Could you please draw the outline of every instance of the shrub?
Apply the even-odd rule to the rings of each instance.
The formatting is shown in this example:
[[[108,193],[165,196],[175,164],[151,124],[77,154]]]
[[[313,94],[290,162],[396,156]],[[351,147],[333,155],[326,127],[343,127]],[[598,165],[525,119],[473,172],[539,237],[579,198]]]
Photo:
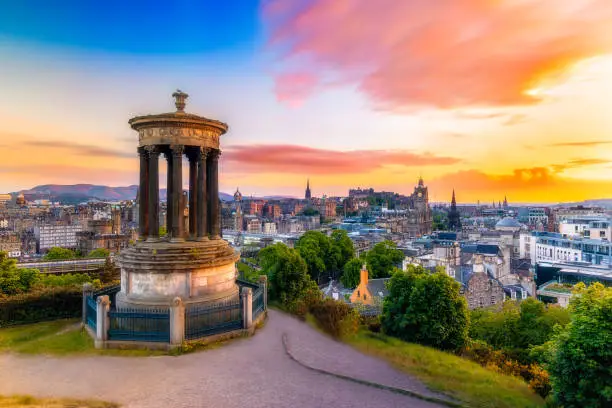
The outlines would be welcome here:
[[[65,318],[80,317],[82,310],[82,289],[73,287],[58,287],[56,288],[49,288],[25,294],[13,296],[0,300],[0,327],[11,325],[28,323]]]
[[[314,317],[321,328],[326,332],[334,337],[339,339],[349,337],[357,333],[359,322],[359,315],[345,303],[331,299],[326,299],[311,305],[310,312]]]
[[[612,406],[612,335],[612,288],[607,288],[598,282],[587,287],[581,282],[576,287],[569,306],[571,320],[564,330],[558,330],[551,342],[551,357],[547,367],[551,377],[554,395],[558,403],[566,407],[597,407]]]
[[[466,300],[459,292],[460,287],[459,283],[442,271],[431,274],[422,267],[411,266],[407,272],[398,271],[392,277],[388,284],[389,294],[384,300],[381,322],[385,333],[409,342],[413,342],[446,350],[461,350],[468,340],[469,314]]]
[[[475,362],[490,370],[500,373],[513,376],[520,377],[528,383],[530,388],[544,398],[550,393],[551,387],[548,372],[537,364],[523,364],[511,358],[503,352],[495,349],[483,341],[474,340],[460,352],[463,357]]]

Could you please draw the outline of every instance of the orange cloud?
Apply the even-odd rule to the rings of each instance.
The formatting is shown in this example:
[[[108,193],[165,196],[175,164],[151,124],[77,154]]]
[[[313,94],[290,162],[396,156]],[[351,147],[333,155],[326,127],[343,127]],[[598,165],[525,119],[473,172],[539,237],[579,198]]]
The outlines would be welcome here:
[[[275,82],[275,93],[279,101],[286,102],[290,105],[295,106],[301,104],[310,94],[318,82],[317,77],[313,75],[299,73],[295,74],[288,73],[277,75]]]
[[[444,200],[446,196],[450,197],[452,189],[456,190],[458,202],[475,202],[479,200],[484,203],[493,200],[497,202],[507,195],[510,201],[519,202],[541,202],[548,203],[612,197],[612,181],[604,180],[587,180],[562,177],[546,168],[536,167],[535,168],[517,169],[509,174],[489,174],[476,170],[461,171],[444,175],[429,182],[430,194],[434,194],[436,198]]]
[[[587,141],[567,142],[557,143],[551,144],[551,146],[556,147],[587,147],[603,145],[608,144],[612,144],[612,141],[606,140],[597,140],[595,141]]]
[[[422,154],[399,150],[371,150],[337,151],[311,148],[303,146],[289,145],[250,145],[246,146],[230,146],[224,149],[222,159],[229,172],[256,172],[263,173],[270,172],[304,174],[344,174],[367,173],[385,166],[399,165],[408,167],[414,166],[449,165],[459,163],[460,159],[452,157],[437,156],[429,153]]]
[[[381,109],[400,110],[408,106],[426,105],[444,108],[464,106],[499,106],[534,103],[537,95],[525,93],[544,79],[564,73],[577,61],[612,51],[612,3],[608,0],[450,0],[416,0],[408,1],[386,0],[369,1],[343,0],[313,0],[309,1],[277,0],[264,3],[262,17],[271,30],[269,44],[280,52],[283,64],[277,79],[277,91],[281,100],[291,100],[288,92],[301,99],[326,80],[354,83]],[[288,78],[309,78],[288,86]]]

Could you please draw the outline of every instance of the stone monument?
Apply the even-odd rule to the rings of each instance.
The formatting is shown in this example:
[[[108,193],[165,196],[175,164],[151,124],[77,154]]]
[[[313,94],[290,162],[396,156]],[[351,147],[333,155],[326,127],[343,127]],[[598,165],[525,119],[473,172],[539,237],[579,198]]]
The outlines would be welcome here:
[[[187,94],[177,90],[173,95],[176,101],[176,112],[134,117],[128,123],[139,135],[138,153],[140,158],[139,211],[139,240],[135,245],[122,251],[118,261],[121,271],[121,289],[116,298],[117,308],[148,308],[167,307],[175,297],[180,297],[187,307],[238,297],[237,275],[235,263],[239,258],[239,253],[220,237],[220,214],[218,176],[218,163],[220,152],[220,136],[227,132],[228,127],[225,123],[184,112]],[[159,237],[159,159],[161,155],[167,160],[167,236]],[[183,157],[188,159],[189,169],[188,222],[185,222],[185,202],[183,198]]]

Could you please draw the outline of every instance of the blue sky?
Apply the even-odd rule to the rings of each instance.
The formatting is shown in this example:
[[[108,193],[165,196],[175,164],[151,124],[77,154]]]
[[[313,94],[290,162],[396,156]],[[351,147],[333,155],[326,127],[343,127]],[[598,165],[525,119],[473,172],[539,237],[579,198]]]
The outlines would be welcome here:
[[[219,51],[252,49],[258,41],[260,26],[258,15],[258,2],[253,0],[213,1],[182,0],[162,2],[137,0],[83,1],[73,0],[37,1],[21,0],[4,3],[0,19],[0,34],[12,40],[28,42],[37,44],[79,48],[84,50],[147,55],[174,55],[197,54]]]
[[[90,183],[112,185],[136,184],[138,171],[135,151],[137,136],[126,123],[133,116],[173,110],[172,92],[178,88],[190,94],[187,111],[227,122],[231,130],[222,138],[221,189],[231,193],[238,185],[244,194],[302,194],[307,177],[316,195],[340,195],[357,186],[410,193],[419,175],[423,175],[434,200],[448,201],[454,187],[459,201],[493,200],[555,201],[612,195],[610,148],[612,122],[607,95],[612,94],[612,4],[607,0],[582,0],[578,9],[575,0],[540,0],[476,2],[467,8],[462,1],[340,0],[245,0],[209,1],[125,1],[22,0],[3,3],[0,26],[0,191],[14,191],[40,184]]]

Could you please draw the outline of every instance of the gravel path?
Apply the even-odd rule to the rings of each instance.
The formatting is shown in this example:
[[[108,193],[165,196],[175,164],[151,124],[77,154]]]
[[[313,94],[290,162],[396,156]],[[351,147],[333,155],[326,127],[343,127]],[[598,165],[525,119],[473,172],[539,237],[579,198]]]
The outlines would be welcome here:
[[[391,386],[403,388],[431,395],[429,391],[418,382],[398,372],[383,362],[359,353],[347,346],[334,341],[287,315],[271,310],[266,326],[252,338],[237,340],[217,349],[176,357],[165,356],[141,358],[91,356],[58,358],[43,356],[25,356],[10,354],[0,354],[0,394],[27,394],[32,395],[83,398],[95,398],[118,402],[128,407],[221,407],[226,408],[289,407],[293,408],[310,407],[393,407],[422,408],[439,406],[415,398],[351,382],[308,370],[289,358],[285,353],[282,343],[282,334],[286,333],[293,353],[297,358],[315,367]]]

